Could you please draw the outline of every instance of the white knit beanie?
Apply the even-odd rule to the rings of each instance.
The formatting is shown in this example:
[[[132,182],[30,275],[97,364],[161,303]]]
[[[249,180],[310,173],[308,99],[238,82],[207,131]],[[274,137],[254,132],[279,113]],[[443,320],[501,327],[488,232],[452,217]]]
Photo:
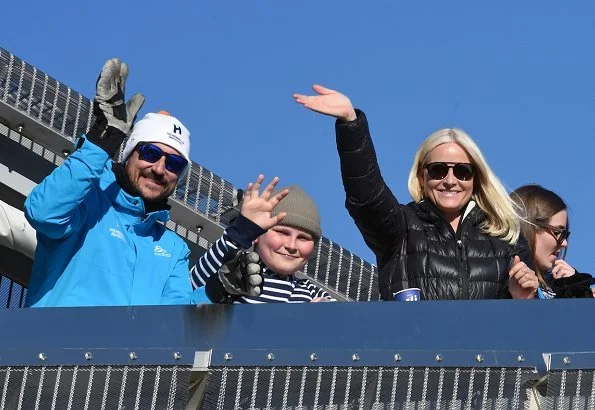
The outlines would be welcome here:
[[[164,111],[157,113],[148,113],[139,121],[134,126],[131,134],[125,144],[122,154],[122,162],[126,161],[132,152],[140,142],[162,143],[178,151],[178,153],[188,161],[188,165],[185,168],[178,176],[178,178],[183,177],[189,168],[190,163],[190,159],[189,155],[190,151],[190,132],[179,120]]]

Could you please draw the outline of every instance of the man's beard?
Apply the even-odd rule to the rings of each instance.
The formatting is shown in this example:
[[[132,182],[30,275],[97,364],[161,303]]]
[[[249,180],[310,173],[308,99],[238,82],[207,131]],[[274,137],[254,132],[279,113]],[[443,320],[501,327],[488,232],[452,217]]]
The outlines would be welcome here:
[[[112,169],[116,177],[116,180],[118,184],[124,191],[133,196],[139,197],[144,201],[146,213],[158,210],[169,209],[169,205],[167,203],[167,198],[175,191],[175,185],[163,192],[158,196],[154,198],[146,198],[142,196],[139,185],[131,183],[125,168],[121,163],[113,163]],[[145,175],[139,175],[145,177]]]

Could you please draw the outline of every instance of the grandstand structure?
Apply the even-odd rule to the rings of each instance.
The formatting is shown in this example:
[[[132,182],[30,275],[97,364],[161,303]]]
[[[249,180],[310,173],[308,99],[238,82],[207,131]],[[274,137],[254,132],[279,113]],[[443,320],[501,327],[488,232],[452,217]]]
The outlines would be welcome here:
[[[94,119],[91,100],[0,47],[0,140],[3,147],[0,154],[0,199],[22,210],[24,200],[33,187],[56,167],[60,165],[73,148],[75,139],[87,132]],[[186,240],[192,252],[191,260],[196,260],[215,241],[220,237],[223,230],[238,213],[238,205],[242,192],[227,181],[193,161],[185,179],[180,181],[169,202],[171,206],[171,217],[166,226]],[[376,267],[343,248],[331,239],[323,237],[317,244],[310,262],[304,267],[303,272],[309,279],[335,296],[338,300],[367,301],[378,299]],[[26,285],[31,263],[18,254],[0,248],[0,272],[16,284],[5,284],[0,290],[4,289],[4,305],[13,306],[21,304]]]
[[[326,409],[595,409],[595,329],[590,325],[592,300],[520,301],[441,301],[410,303],[352,303],[105,307],[18,309],[23,306],[32,260],[0,245],[0,410],[27,409]],[[72,152],[75,138],[86,132],[93,122],[92,101],[0,47],[0,199],[20,209],[31,190]],[[167,226],[187,241],[194,261],[220,236],[224,228],[238,215],[242,192],[227,181],[196,163],[169,199],[172,210]],[[376,268],[326,237],[321,239],[302,274],[342,301],[373,302],[378,298]]]

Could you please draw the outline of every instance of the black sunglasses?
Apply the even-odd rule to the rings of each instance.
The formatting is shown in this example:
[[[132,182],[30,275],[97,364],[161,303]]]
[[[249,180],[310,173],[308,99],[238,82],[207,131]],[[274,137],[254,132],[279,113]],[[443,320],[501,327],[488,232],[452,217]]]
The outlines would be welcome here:
[[[152,163],[159,161],[165,155],[165,168],[172,173],[179,174],[184,170],[188,163],[188,161],[182,156],[165,152],[156,145],[149,143],[140,143],[138,147],[139,151],[139,157],[143,160]]]
[[[458,163],[436,162],[432,162],[434,163],[429,163],[424,166],[428,173],[431,179],[436,180],[441,180],[445,178],[448,174],[450,168],[454,169],[453,170],[453,174],[458,180],[463,181],[467,181],[472,179],[474,175],[474,169],[472,165],[468,163]]]
[[[558,226],[554,226],[537,221],[534,223],[540,228],[546,231],[556,239],[558,247],[562,246],[564,240],[568,240],[569,236],[570,236],[570,232],[567,228],[563,228]]]

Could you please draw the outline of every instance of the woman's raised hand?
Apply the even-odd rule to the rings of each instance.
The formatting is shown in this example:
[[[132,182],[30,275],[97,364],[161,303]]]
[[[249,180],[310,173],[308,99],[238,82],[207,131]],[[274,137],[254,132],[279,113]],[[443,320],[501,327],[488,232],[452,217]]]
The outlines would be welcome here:
[[[357,116],[350,100],[348,97],[334,90],[326,88],[320,85],[314,85],[312,88],[318,95],[309,96],[298,94],[292,94],[296,102],[301,104],[308,109],[346,121],[351,121],[356,120]]]
[[[282,212],[277,215],[273,216],[272,213],[273,208],[288,194],[289,190],[286,189],[271,198],[271,195],[279,180],[276,176],[259,195],[259,190],[264,179],[264,175],[260,174],[255,183],[249,183],[243,197],[243,203],[241,209],[241,214],[248,219],[260,226],[262,229],[267,230],[275,226],[285,217],[286,213]]]

